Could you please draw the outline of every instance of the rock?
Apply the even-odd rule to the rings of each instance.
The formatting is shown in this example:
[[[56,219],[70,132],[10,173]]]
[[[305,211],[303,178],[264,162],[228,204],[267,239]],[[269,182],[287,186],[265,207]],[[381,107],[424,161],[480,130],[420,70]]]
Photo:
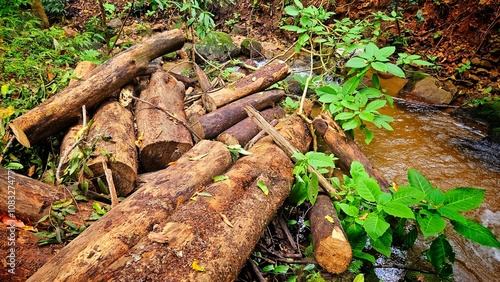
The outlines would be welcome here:
[[[481,59],[476,57],[475,57],[470,60],[470,61],[472,65],[479,66],[481,63]]]
[[[240,46],[241,48],[241,52],[246,56],[250,58],[259,58],[263,57],[264,51],[261,43],[251,38],[246,38],[241,42]]]
[[[449,104],[453,98],[453,94],[449,91],[442,88],[441,82],[437,79],[421,72],[416,72],[418,73],[413,74],[409,81],[405,86],[400,93],[400,97],[401,96],[406,99],[413,99],[431,104]]]
[[[479,81],[481,80],[479,76],[478,78],[478,76],[471,73],[469,73],[467,77],[468,77],[468,79],[475,81]]]
[[[248,33],[248,29],[244,26],[240,24],[234,24],[232,29],[231,32],[232,34],[239,35],[244,35]]]
[[[499,71],[495,70],[493,70],[490,72],[490,76],[493,78],[497,78],[499,75]]]
[[[228,60],[231,57],[236,57],[240,50],[234,43],[231,37],[227,33],[221,32],[210,32],[204,39],[200,40],[196,46],[197,52],[204,58],[208,60],[223,62]]]
[[[484,67],[485,68],[489,69],[493,68],[493,67],[492,63],[488,60],[487,60],[484,59],[480,61],[480,66]]]
[[[105,24],[109,28],[113,29],[117,29],[121,27],[122,25],[122,21],[118,18],[114,18]]]
[[[66,26],[63,27],[64,33],[64,34],[66,37],[73,38],[77,35],[78,32],[74,29],[70,27]]]

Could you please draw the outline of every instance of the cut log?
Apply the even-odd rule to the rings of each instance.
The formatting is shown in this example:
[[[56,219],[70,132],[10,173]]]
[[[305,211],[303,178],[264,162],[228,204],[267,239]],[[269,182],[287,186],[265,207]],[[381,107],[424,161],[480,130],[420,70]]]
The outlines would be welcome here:
[[[188,202],[173,214],[168,222],[162,222],[120,259],[99,274],[97,280],[106,281],[112,279],[120,281],[140,280],[165,281],[234,281],[269,223],[290,192],[293,181],[293,165],[289,157],[269,139],[262,139],[250,150],[252,154],[239,159],[225,175],[227,179],[209,185],[204,191],[212,196],[198,196],[196,200]],[[292,143],[302,144],[304,139],[311,141],[311,137],[308,133],[308,126],[299,118],[282,129],[293,135],[286,134]],[[268,192],[263,191],[259,186],[267,186]],[[310,144],[300,147],[304,152]]]
[[[120,196],[125,196],[133,190],[137,176],[138,163],[135,142],[135,135],[133,118],[132,113],[118,102],[114,101],[109,101],[100,107],[95,114],[93,119],[94,121],[89,131],[88,139],[92,142],[97,141],[96,146],[95,157],[87,162],[88,166],[93,173],[93,177],[105,176],[102,162],[106,161],[108,166],[112,173],[117,193]]]
[[[177,160],[180,156],[189,150],[193,145],[190,132],[182,125],[171,119],[164,113],[156,109],[145,103],[137,101],[135,115],[137,124],[138,136],[142,143],[139,148],[140,159],[143,170],[148,171],[153,171],[166,168],[170,162]],[[179,119],[186,122],[184,110],[184,96],[185,88],[183,84],[170,75],[161,70],[152,74],[148,87],[141,92],[140,98],[162,108],[174,115]]]
[[[216,110],[200,117],[191,124],[193,129],[201,138],[208,139],[214,138],[219,134],[233,125],[242,120],[247,116],[243,107],[250,104],[258,110],[271,106],[275,103],[283,98],[285,94],[283,90],[271,90],[269,91],[260,92],[238,100]]]
[[[332,204],[330,197],[323,195],[318,195],[317,199],[315,204],[309,213],[315,258],[319,265],[329,272],[335,274],[339,274],[346,271],[352,259],[352,250],[349,242],[346,237],[335,209]]]
[[[181,30],[171,30],[153,36],[119,54],[95,69],[91,73],[74,85],[53,96],[45,102],[12,121],[9,125],[19,142],[24,146],[28,147],[76,123],[81,115],[81,108],[84,104],[89,110],[105,99],[115,91],[138,75],[147,68],[150,61],[162,55],[179,49],[184,45],[185,37]]]
[[[39,219],[48,214],[51,204],[63,198],[64,196],[64,191],[56,187],[16,173],[12,171],[0,167],[0,212],[4,212],[8,214],[14,206],[14,215],[18,218],[23,219],[28,219],[33,223],[38,221]],[[15,204],[9,204],[9,200],[15,199]]]
[[[391,185],[372,164],[369,160],[361,151],[351,137],[345,134],[340,125],[333,120],[328,114],[322,114],[321,116],[314,119],[313,124],[318,134],[322,136],[328,146],[336,157],[338,157],[348,171],[353,161],[358,161],[363,165],[367,173],[377,181],[383,191],[389,192],[387,188]]]
[[[238,145],[244,146],[261,130],[256,123],[249,117],[248,117],[218,135],[217,140],[226,144],[227,145]],[[269,122],[274,119],[279,119],[284,117],[285,113],[282,107],[274,107],[273,108],[267,109],[261,112],[261,115]]]
[[[92,62],[88,61],[82,61],[78,63],[73,72],[73,76],[76,77],[71,79],[68,86],[70,87],[75,85],[76,84],[86,76],[93,70],[96,68],[96,64]]]
[[[93,281],[103,281],[104,270],[114,263],[118,263],[124,259],[117,261],[151,231],[157,229],[159,224],[163,224],[178,206],[189,200],[195,192],[200,190],[216,176],[224,173],[232,163],[230,153],[222,143],[203,140],[196,145],[173,165],[163,170],[154,173],[158,174],[157,178],[142,187],[88,228],[47,263],[28,279],[28,281],[87,281],[91,276]],[[167,264],[160,267],[168,267]]]
[[[208,112],[213,112],[218,108],[231,102],[237,100],[250,94],[265,90],[267,88],[277,82],[287,77],[289,73],[289,68],[287,64],[283,62],[275,61],[274,62],[259,69],[253,73],[234,82],[214,92],[202,96],[203,105]]]

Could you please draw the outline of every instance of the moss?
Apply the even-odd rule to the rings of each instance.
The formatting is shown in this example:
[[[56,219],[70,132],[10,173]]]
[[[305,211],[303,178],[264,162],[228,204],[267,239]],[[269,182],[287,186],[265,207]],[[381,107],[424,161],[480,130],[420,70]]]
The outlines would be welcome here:
[[[196,47],[198,52],[207,59],[212,60],[221,61],[225,61],[231,56],[235,56],[239,52],[238,47],[234,43],[231,37],[227,33],[221,32],[211,32],[202,40],[198,42]]]
[[[254,57],[252,58],[260,57],[263,52],[263,48],[260,42],[257,41],[251,38],[246,38],[240,43],[242,53],[246,56],[249,57]]]

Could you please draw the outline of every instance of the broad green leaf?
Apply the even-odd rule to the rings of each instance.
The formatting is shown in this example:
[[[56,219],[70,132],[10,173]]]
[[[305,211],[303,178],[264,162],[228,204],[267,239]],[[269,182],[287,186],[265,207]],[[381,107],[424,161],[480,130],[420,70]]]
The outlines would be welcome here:
[[[385,63],[385,64],[387,67],[387,71],[392,74],[399,77],[404,78],[405,78],[405,74],[403,70],[396,65],[395,65],[391,63]]]
[[[415,219],[413,211],[408,206],[403,204],[399,202],[391,202],[386,205],[383,208],[384,211],[389,214],[396,217],[405,218]]]
[[[307,190],[307,184],[304,182],[298,182],[296,181],[293,186],[291,191],[289,195],[289,200],[293,203],[294,203],[298,206],[302,204],[307,198],[308,197]]]
[[[353,281],[354,282],[363,282],[365,281],[364,276],[364,274],[360,273],[361,274],[357,274]]]
[[[380,87],[380,85],[379,76],[374,72],[371,79],[374,86],[374,88],[379,89]]]
[[[435,206],[439,206],[443,204],[445,199],[445,194],[439,189],[435,189],[430,193],[429,198],[430,202]]]
[[[434,64],[430,62],[424,60],[416,59],[418,60],[413,60],[412,63],[416,65],[423,66],[433,66]]]
[[[372,62],[370,65],[372,68],[378,71],[383,72],[388,72],[388,68],[386,64],[381,62],[375,61],[377,62]]]
[[[461,224],[466,224],[467,220],[467,218],[465,217],[460,213],[445,206],[445,207],[438,208],[437,211],[443,216],[449,219],[455,221],[463,223]]]
[[[386,100],[374,100],[367,104],[365,110],[372,112],[373,112],[385,106],[386,104]]]
[[[349,216],[354,217],[358,216],[359,214],[359,209],[354,206],[349,205],[344,203],[339,204],[339,205],[342,211]]]
[[[312,173],[311,176],[310,180],[308,184],[307,190],[308,196],[308,200],[314,205],[318,195],[319,185],[318,180],[318,176],[314,173]]]
[[[352,112],[344,112],[340,113],[335,116],[335,120],[347,120],[352,118],[356,115]]]
[[[314,167],[314,168],[329,167],[335,167],[334,161],[333,154],[327,155],[325,153],[319,152],[307,152],[306,155],[308,164]]]
[[[269,194],[269,190],[265,183],[261,181],[258,181],[257,184],[257,186],[261,189],[264,194],[264,195],[268,195]]]
[[[52,204],[51,206],[53,210],[59,210],[63,208],[67,207],[72,204],[73,200],[72,198],[68,198],[70,199],[62,200]]]
[[[299,1],[301,0],[294,0],[294,4],[299,8],[297,9],[303,10],[304,8],[303,4]]]
[[[431,263],[434,267],[438,273],[440,277],[445,278],[451,275],[452,269],[452,265],[455,260],[455,255],[453,251],[451,246],[443,233],[435,239],[431,244],[429,250],[425,253]]]
[[[350,174],[353,178],[364,177],[369,177],[368,173],[366,171],[361,163],[357,161],[354,161],[351,163]]]
[[[447,208],[457,211],[466,211],[474,209],[480,206],[484,199],[485,190],[474,188],[465,187],[461,187],[446,191],[444,196],[445,198],[444,203]]]
[[[368,64],[364,59],[357,57],[353,57],[346,62],[345,66],[351,68],[363,68],[369,65]]]
[[[425,198],[425,197],[424,193],[420,190],[407,186],[400,186],[398,191],[394,193],[392,198],[392,202],[395,202],[403,204],[407,206],[419,203],[419,202]]]
[[[496,248],[500,248],[500,242],[495,237],[491,231],[482,225],[470,219],[466,219],[464,223],[457,221],[451,221],[454,229],[456,231],[463,236],[468,239],[479,244]]]
[[[385,57],[388,57],[394,53],[396,49],[394,46],[386,46],[388,47],[384,47],[379,50],[379,54]]]
[[[392,198],[392,194],[384,192],[382,192],[377,200],[377,203],[383,205],[384,205],[390,202]]]
[[[330,94],[325,95],[319,96],[319,97],[318,101],[322,103],[328,104],[333,102],[338,101],[338,97],[334,95]]]
[[[371,87],[367,87],[362,89],[361,90],[360,88],[359,93],[363,95],[367,98],[369,99],[381,97],[382,96],[382,92],[378,89]]]
[[[379,52],[379,48],[373,43],[371,42],[367,44],[365,51],[365,53],[371,57],[373,57]]]
[[[387,230],[390,226],[385,220],[374,213],[370,213],[365,219],[364,228],[367,233],[370,237],[372,239],[376,239],[383,235]]]
[[[430,194],[434,189],[434,188],[430,182],[421,174],[416,170],[414,169],[409,169],[408,172],[408,179],[410,186],[417,189],[421,191],[427,196],[431,195]]]
[[[408,233],[403,236],[403,242],[406,247],[411,248],[414,244],[416,240],[418,237],[418,230],[415,225]]]
[[[364,120],[372,122],[374,118],[374,114],[369,111],[365,110],[366,111],[362,111],[359,115],[359,119],[360,118]]]
[[[229,179],[229,177],[225,175],[216,175],[218,176],[214,176],[213,181],[216,182],[224,181],[228,179]]]
[[[416,218],[422,232],[425,238],[435,235],[443,231],[446,226],[446,222],[439,214],[425,210],[421,210]]]
[[[353,257],[354,257],[366,260],[370,262],[375,263],[375,257],[369,254],[363,252],[359,250],[353,250]]]
[[[347,121],[343,123],[342,124],[342,128],[346,131],[357,128],[360,124],[360,121],[357,119],[352,119]]]
[[[364,199],[371,202],[376,202],[382,193],[382,192],[376,180],[372,178],[362,177],[361,178],[357,178],[355,179],[356,187],[356,192]]]
[[[275,268],[275,266],[273,265],[268,265],[262,268],[262,272],[270,272],[274,270]]]
[[[294,17],[298,15],[299,13],[299,9],[298,11],[297,7],[293,6],[288,6],[284,9],[286,13],[287,14],[291,16],[295,16]]]
[[[370,240],[370,244],[375,250],[384,255],[389,258],[391,254],[391,249],[390,247],[392,243],[392,234],[390,229],[388,229],[384,234],[377,239],[372,239]]]
[[[360,83],[360,78],[356,76],[349,78],[342,86],[341,91],[344,95],[349,95],[353,93],[359,85]]]
[[[365,127],[363,130],[363,131],[365,135],[365,142],[366,144],[370,144],[371,140],[372,141],[374,137],[373,131],[370,130]]]
[[[287,265],[279,265],[274,268],[273,273],[278,274],[286,274],[288,272],[289,268]]]

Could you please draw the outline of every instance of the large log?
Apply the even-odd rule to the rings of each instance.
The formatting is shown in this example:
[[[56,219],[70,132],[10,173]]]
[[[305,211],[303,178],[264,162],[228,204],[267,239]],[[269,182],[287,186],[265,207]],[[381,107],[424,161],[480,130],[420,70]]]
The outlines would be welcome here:
[[[261,92],[245,97],[218,109],[208,114],[202,116],[195,120],[191,125],[193,129],[201,138],[208,139],[214,138],[219,134],[233,125],[242,120],[247,116],[243,108],[247,105],[251,105],[259,110],[270,106],[284,97],[285,93],[281,90],[271,90],[267,91]]]
[[[217,140],[224,143],[228,145],[238,145],[244,146],[261,130],[256,123],[249,117],[248,117],[229,128],[217,136]],[[274,119],[279,119],[284,117],[285,113],[282,107],[274,107],[265,110],[260,113],[268,122]]]
[[[218,108],[231,102],[237,100],[250,94],[264,90],[275,83],[287,77],[289,73],[289,67],[285,62],[275,61],[274,62],[259,69],[250,75],[244,77],[216,91],[202,96],[203,105],[208,112],[214,111]]]
[[[142,187],[92,225],[64,248],[53,258],[28,279],[28,281],[87,281],[90,277],[94,281],[102,280],[103,270],[122,261],[121,257],[125,254],[152,230],[158,229],[158,225],[168,221],[169,216],[175,211],[177,207],[190,199],[196,191],[200,191],[207,184],[212,181],[213,177],[224,173],[232,163],[230,153],[222,143],[204,140],[201,141],[171,166],[158,172],[157,178]]]
[[[119,196],[125,196],[131,192],[135,185],[138,167],[137,152],[135,142],[134,120],[131,112],[116,101],[108,101],[98,109],[93,118],[94,121],[89,131],[88,138],[92,142],[97,141],[96,145],[95,156],[86,163],[93,173],[93,177],[97,177],[104,176],[105,172],[102,162],[107,162],[107,165],[112,172],[114,185]]]
[[[316,202],[309,214],[311,225],[311,229],[315,258],[319,265],[329,272],[335,274],[339,274],[345,271],[349,265],[352,259],[352,250],[349,241],[347,240],[340,221],[332,204],[330,197],[325,195],[318,195]]]
[[[146,70],[150,61],[162,55],[179,49],[184,45],[185,37],[181,30],[171,30],[153,36],[119,54],[93,70],[91,73],[74,85],[53,96],[45,102],[12,121],[9,125],[19,142],[24,146],[28,147],[77,122],[80,116],[82,106],[86,105],[89,110],[105,99],[115,91]]]
[[[353,161],[358,161],[363,165],[368,174],[378,182],[382,190],[388,191],[387,189],[391,185],[372,164],[368,158],[363,154],[351,137],[345,134],[340,125],[333,120],[329,114],[323,114],[313,120],[313,124],[317,133],[322,136],[328,146],[332,151],[335,156],[339,158],[343,165],[348,169]]]
[[[189,150],[193,145],[190,132],[182,125],[171,119],[164,113],[154,108],[147,104],[137,101],[135,114],[138,132],[137,133],[142,143],[139,148],[140,159],[142,167],[145,171],[153,171],[166,168],[170,162],[177,160],[180,156]],[[181,120],[186,121],[184,110],[184,96],[185,88],[183,84],[170,75],[160,70],[151,75],[148,87],[141,92],[140,98],[166,110]]]
[[[5,169],[0,166],[0,212],[4,212],[8,214],[12,207],[14,207],[14,211],[13,213],[17,218],[28,219],[33,223],[38,221],[39,219],[48,214],[51,204],[63,198],[64,194],[63,190],[53,185],[50,185]]]
[[[263,138],[250,150],[252,154],[239,159],[225,175],[228,179],[210,184],[204,191],[212,196],[198,196],[196,201],[188,202],[172,215],[168,222],[162,222],[120,259],[99,274],[97,280],[104,281],[112,280],[123,281],[137,280],[164,281],[234,281],[263,233],[266,227],[289,194],[293,181],[293,164],[288,156],[269,138]],[[299,118],[288,121],[280,132],[304,153],[309,147],[312,138],[308,132],[308,126]],[[260,189],[257,185],[265,185],[268,189],[268,193]]]

